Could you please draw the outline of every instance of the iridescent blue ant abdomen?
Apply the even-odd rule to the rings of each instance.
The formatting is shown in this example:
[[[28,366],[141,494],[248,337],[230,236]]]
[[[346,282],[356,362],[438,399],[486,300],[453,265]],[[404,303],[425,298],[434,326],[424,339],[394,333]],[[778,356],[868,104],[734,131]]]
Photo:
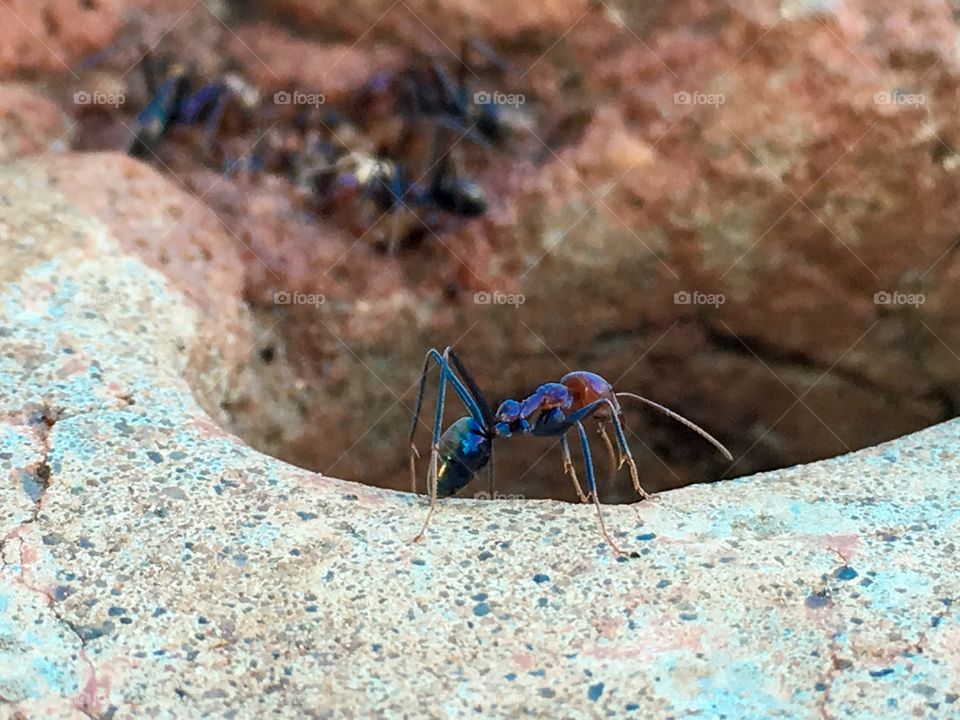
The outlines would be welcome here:
[[[439,464],[437,494],[442,497],[453,495],[469,483],[473,478],[489,461],[491,453],[491,441],[484,433],[483,427],[471,417],[463,417],[452,424],[441,436],[439,444]]]

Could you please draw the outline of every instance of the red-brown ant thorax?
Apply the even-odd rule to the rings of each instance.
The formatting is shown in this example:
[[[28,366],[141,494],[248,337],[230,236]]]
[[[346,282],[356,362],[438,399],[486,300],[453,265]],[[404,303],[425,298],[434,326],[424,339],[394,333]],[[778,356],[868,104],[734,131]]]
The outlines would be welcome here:
[[[574,371],[563,376],[560,381],[567,389],[573,398],[573,404],[571,409],[576,410],[586,406],[600,399],[609,399],[619,413],[619,404],[615,395],[612,385],[600,376],[594,373],[586,371]],[[601,410],[596,413],[597,418],[609,417],[609,410]]]

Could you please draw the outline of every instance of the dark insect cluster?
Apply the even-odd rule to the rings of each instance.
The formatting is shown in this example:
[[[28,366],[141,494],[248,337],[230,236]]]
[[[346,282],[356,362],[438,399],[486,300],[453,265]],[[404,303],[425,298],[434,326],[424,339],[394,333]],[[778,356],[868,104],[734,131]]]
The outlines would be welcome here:
[[[208,164],[219,164],[226,172],[273,173],[288,179],[311,210],[342,225],[358,236],[370,236],[393,252],[430,233],[437,234],[451,224],[481,217],[488,211],[488,194],[464,169],[468,161],[473,169],[482,169],[495,154],[502,154],[510,138],[510,126],[490,92],[474,88],[469,78],[478,78],[475,58],[481,58],[485,72],[505,76],[510,69],[494,50],[477,41],[464,41],[452,72],[438,54],[421,54],[396,69],[375,73],[338,108],[326,104],[322,93],[284,90],[266,96],[233,71],[205,79],[186,64],[157,59],[145,51],[141,65],[149,100],[135,118],[134,139],[128,149],[132,155],[151,160],[177,128],[202,128],[200,154]],[[258,139],[250,151],[235,158],[226,151],[228,137],[239,132]]]

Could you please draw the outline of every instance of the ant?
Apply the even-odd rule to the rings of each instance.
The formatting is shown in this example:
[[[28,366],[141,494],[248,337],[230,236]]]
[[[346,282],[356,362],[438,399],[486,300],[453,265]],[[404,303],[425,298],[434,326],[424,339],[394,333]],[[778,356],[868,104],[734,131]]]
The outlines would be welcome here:
[[[430,181],[425,185],[411,179],[401,162],[359,151],[347,151],[337,157],[331,157],[328,145],[327,156],[321,161],[321,165],[306,172],[308,184],[321,202],[321,206],[328,211],[357,197],[372,201],[381,214],[390,216],[394,224],[389,242],[390,253],[394,252],[401,239],[397,225],[403,210],[443,211],[453,216],[467,219],[481,216],[486,212],[487,202],[483,190],[474,182],[458,175],[447,153],[431,162]],[[436,159],[439,142],[435,140],[433,154]]]
[[[163,81],[159,81],[158,62],[147,52],[142,62],[146,84],[151,98],[146,107],[136,118],[137,130],[129,151],[132,156],[141,158],[153,154],[170,129],[177,125],[184,126],[203,124],[205,129],[204,147],[210,149],[223,120],[225,112],[231,101],[236,100],[246,116],[251,114],[259,104],[259,92],[236,74],[228,73],[194,91],[197,84],[195,71],[180,64],[167,64],[162,71]]]
[[[382,98],[389,93],[393,95],[394,112],[406,119],[403,135],[407,145],[413,128],[423,118],[435,118],[441,126],[461,134],[466,139],[485,148],[500,144],[509,136],[508,128],[496,103],[482,101],[482,97],[489,93],[472,93],[467,81],[467,73],[472,71],[469,55],[471,49],[479,52],[503,74],[507,73],[508,66],[493,49],[477,40],[464,40],[458,60],[458,71],[455,79],[443,66],[434,54],[427,54],[420,63],[414,63],[399,71],[384,71],[376,74],[367,82],[360,94],[359,109],[365,117],[383,110]]]
[[[451,496],[467,485],[483,468],[487,467],[491,498],[493,494],[493,440],[517,435],[559,438],[566,472],[570,475],[581,501],[594,503],[602,537],[617,555],[625,555],[607,532],[598,495],[590,446],[583,422],[592,417],[598,421],[612,459],[613,448],[605,431],[606,422],[613,424],[621,457],[618,467],[628,463],[635,488],[644,499],[652,497],[640,487],[637,470],[623,430],[622,412],[617,398],[628,397],[639,400],[677,420],[706,439],[732,461],[732,456],[720,442],[694,423],[661,405],[634,393],[615,392],[611,384],[595,373],[578,370],[567,374],[559,382],[541,385],[533,394],[521,401],[511,399],[503,400],[495,414],[476,382],[454,350],[448,346],[443,353],[431,348],[425,356],[409,437],[410,449],[409,459],[412,491],[416,492],[416,459],[419,455],[414,442],[431,361],[440,367],[437,406],[434,420],[431,455],[427,478],[427,490],[430,496],[429,511],[414,542],[422,540],[435,508],[436,498]],[[448,381],[466,406],[470,415],[458,419],[441,434],[446,390]],[[567,436],[573,428],[577,431],[586,470],[587,493],[583,493],[571,461]]]

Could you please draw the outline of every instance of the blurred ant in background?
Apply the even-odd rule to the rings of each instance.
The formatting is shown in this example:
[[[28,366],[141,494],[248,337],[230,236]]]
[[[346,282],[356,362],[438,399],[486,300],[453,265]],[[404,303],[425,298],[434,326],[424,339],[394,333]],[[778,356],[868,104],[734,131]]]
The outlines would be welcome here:
[[[398,71],[384,71],[373,76],[360,91],[355,107],[356,116],[366,119],[380,120],[386,115],[395,115],[404,119],[405,140],[409,141],[409,130],[428,119],[458,133],[466,139],[485,148],[501,144],[507,139],[509,132],[499,107],[487,92],[473,92],[468,83],[468,73],[475,75],[468,51],[477,49],[504,76],[508,71],[508,65],[487,45],[475,40],[464,40],[459,58],[456,80],[442,65],[435,54],[428,55]]]
[[[474,93],[468,82],[471,52],[478,52],[502,75],[508,67],[490,47],[477,41],[463,41],[457,73],[451,75],[434,54],[425,55],[399,70],[375,75],[361,89],[345,114],[326,108],[271,107],[277,120],[256,148],[229,166],[228,170],[268,171],[285,177],[303,190],[306,199],[320,214],[338,218],[363,235],[355,208],[368,203],[388,224],[386,244],[391,253],[448,219],[467,220],[484,216],[489,203],[483,189],[464,172],[460,139],[487,150],[503,144],[510,133],[496,103],[482,100],[490,93]],[[202,126],[204,154],[209,157],[214,149],[224,155],[223,145],[234,135],[259,123],[263,115],[259,92],[236,73],[224,72],[206,82],[192,66],[155,59],[148,50],[140,60],[150,100],[136,118],[135,136],[128,153],[143,159],[155,154],[174,127]]]
[[[392,254],[408,238],[419,229],[430,226],[433,214],[442,213],[458,218],[467,219],[483,216],[487,208],[486,194],[475,182],[459,175],[450,149],[441,152],[444,137],[443,128],[437,128],[424,182],[414,179],[403,161],[393,159],[383,152],[376,154],[340,146],[344,134],[333,129],[334,142],[324,140],[313,143],[315,163],[302,169],[299,182],[310,189],[322,213],[333,214],[345,206],[352,207],[355,202],[369,201],[380,215],[389,219],[390,229],[386,245]],[[408,227],[400,230],[405,219]]]
[[[225,73],[212,81],[202,85],[195,70],[178,63],[158,62],[149,51],[144,53],[142,63],[146,85],[151,98],[146,107],[137,115],[135,137],[129,149],[131,156],[144,158],[154,154],[160,143],[173,127],[201,125],[205,128],[203,146],[207,153],[213,148],[229,107],[235,104],[245,124],[249,124],[260,105],[259,92],[235,73]]]

